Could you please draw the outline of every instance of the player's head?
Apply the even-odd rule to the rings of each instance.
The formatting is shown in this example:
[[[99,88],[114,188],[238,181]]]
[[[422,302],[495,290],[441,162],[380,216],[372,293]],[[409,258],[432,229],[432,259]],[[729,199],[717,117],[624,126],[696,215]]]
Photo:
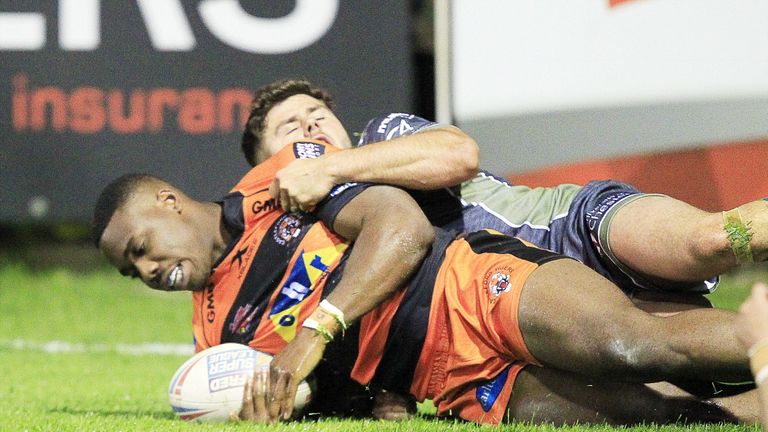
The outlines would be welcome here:
[[[333,102],[329,93],[305,80],[280,80],[272,83],[257,90],[251,105],[251,111],[242,137],[241,148],[247,160],[252,166],[270,157],[288,143],[309,139],[326,142],[340,148],[351,148],[351,142],[346,130],[333,111]]]
[[[199,225],[199,204],[168,183],[154,176],[143,174],[129,174],[114,180],[103,190],[96,203],[92,222],[93,236],[96,245],[124,276],[140,277],[145,284],[154,289],[167,290],[196,290],[204,288],[215,258],[211,257],[212,244],[206,231]]]

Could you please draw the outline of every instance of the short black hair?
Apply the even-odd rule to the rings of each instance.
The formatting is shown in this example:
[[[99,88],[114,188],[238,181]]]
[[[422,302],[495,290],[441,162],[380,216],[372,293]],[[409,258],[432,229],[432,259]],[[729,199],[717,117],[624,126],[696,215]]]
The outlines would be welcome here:
[[[136,173],[124,175],[112,181],[103,189],[96,202],[91,223],[91,235],[95,245],[98,248],[104,232],[115,212],[125,204],[139,186],[149,181],[162,180],[157,177],[148,174]]]
[[[273,82],[258,89],[255,93],[250,108],[250,114],[246,122],[241,140],[241,149],[248,163],[252,166],[256,165],[256,153],[262,143],[262,134],[264,130],[267,115],[274,106],[294,95],[305,94],[321,101],[332,111],[334,110],[334,102],[329,92],[323,88],[317,87],[307,80],[303,79],[286,79]]]

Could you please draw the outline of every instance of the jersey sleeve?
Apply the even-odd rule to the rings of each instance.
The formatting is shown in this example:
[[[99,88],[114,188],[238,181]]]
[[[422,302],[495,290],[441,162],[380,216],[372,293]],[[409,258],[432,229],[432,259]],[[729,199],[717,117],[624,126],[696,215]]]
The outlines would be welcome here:
[[[357,146],[361,146],[372,143],[389,140],[402,136],[410,135],[434,128],[448,127],[446,125],[430,121],[414,115],[406,113],[392,113],[387,115],[374,118],[370,120],[361,134]]]
[[[372,184],[366,183],[348,182],[334,186],[329,193],[329,195],[317,205],[314,211],[317,217],[321,219],[328,228],[332,229],[336,217],[341,210],[345,206],[354,198],[364,190],[368,188]],[[328,153],[338,151],[335,147],[327,144],[314,142],[296,142],[287,148],[283,148],[277,155],[280,161],[279,166],[284,166],[296,159],[303,159],[316,158]]]

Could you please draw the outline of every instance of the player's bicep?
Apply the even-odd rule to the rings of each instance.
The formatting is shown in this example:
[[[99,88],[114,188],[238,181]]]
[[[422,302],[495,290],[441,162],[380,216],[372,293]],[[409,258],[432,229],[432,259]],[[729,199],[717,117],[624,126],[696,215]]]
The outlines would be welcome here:
[[[394,187],[383,185],[376,185],[366,189],[351,200],[338,212],[331,226],[335,232],[350,240],[356,240],[366,222],[384,231],[396,232],[400,226],[404,227],[414,225],[421,225],[422,219],[424,226],[429,227],[425,217],[413,199],[404,191]]]

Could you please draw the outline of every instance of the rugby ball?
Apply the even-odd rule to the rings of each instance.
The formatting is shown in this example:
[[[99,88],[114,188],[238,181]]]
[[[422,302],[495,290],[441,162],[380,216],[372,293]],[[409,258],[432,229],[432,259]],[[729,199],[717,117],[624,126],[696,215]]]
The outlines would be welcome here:
[[[244,387],[256,367],[268,365],[273,356],[254,350],[248,346],[234,343],[225,343],[199,352],[180,366],[171,379],[168,392],[171,407],[178,417],[184,420],[211,421],[216,422],[227,421],[232,413],[238,413],[242,406]],[[294,404],[294,417],[298,416],[311,399],[312,391],[307,381],[302,381],[298,388]]]

